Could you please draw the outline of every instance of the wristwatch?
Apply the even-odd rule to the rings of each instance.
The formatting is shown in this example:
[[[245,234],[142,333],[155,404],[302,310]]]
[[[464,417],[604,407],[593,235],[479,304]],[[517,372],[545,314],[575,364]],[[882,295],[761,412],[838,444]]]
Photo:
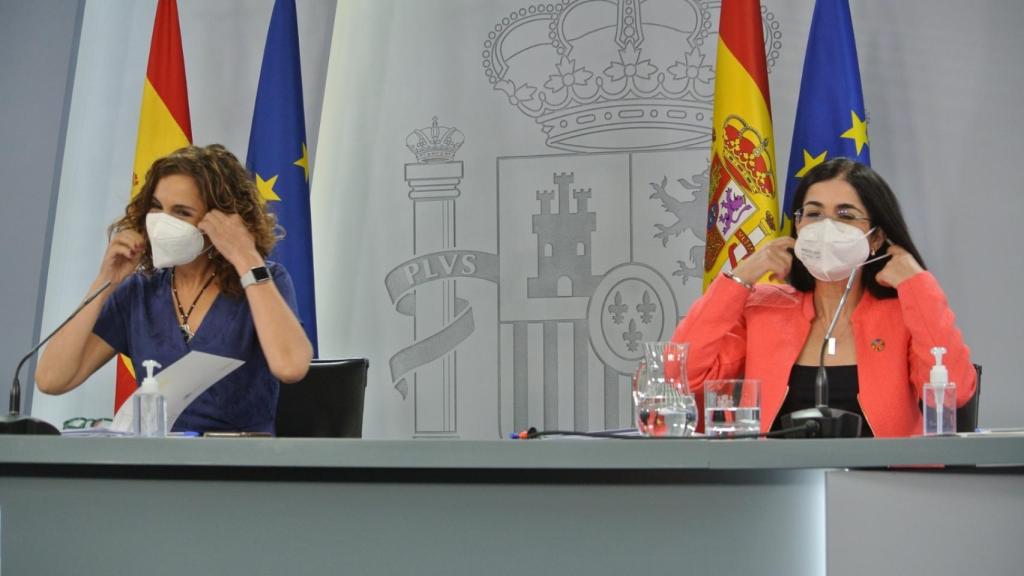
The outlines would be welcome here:
[[[251,268],[248,272],[240,277],[241,288],[245,289],[254,284],[260,284],[271,280],[271,275],[267,267],[264,265]]]

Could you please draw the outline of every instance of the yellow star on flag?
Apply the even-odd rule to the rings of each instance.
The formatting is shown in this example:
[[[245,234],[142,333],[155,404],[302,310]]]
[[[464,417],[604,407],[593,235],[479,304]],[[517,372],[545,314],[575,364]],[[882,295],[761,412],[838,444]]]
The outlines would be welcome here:
[[[292,163],[295,165],[303,168],[306,182],[307,181],[308,183],[309,175],[308,159],[307,148],[305,142],[302,143],[302,154],[301,158]]]
[[[256,176],[257,184],[257,188],[261,197],[265,202],[270,201],[280,201],[281,199],[275,192],[273,188],[279,176],[275,175],[265,181],[257,172]]]
[[[856,147],[857,154],[859,155],[862,149],[869,141],[867,131],[867,122],[860,119],[856,112],[851,110],[851,119],[852,125],[848,130],[841,134],[841,137],[854,140]]]
[[[817,156],[812,156],[807,149],[803,149],[803,167],[794,175],[798,178],[801,178],[811,169],[824,161],[827,154],[827,149]]]

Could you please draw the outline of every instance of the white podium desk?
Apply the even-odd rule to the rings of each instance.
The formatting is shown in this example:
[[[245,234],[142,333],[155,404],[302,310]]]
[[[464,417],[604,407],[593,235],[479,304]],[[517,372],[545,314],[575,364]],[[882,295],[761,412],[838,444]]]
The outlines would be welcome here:
[[[785,574],[948,573],[1021,574],[1024,567],[1024,437],[994,437],[901,439],[712,441],[592,440],[470,441],[449,440],[183,439],[0,437],[0,568],[3,574],[512,574]]]

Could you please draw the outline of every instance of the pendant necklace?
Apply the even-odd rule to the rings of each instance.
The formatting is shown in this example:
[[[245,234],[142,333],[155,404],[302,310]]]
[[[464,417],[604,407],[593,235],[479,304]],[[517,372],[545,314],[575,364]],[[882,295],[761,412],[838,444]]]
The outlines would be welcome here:
[[[195,298],[191,304],[187,312],[184,311],[181,304],[175,282],[175,269],[172,267],[171,272],[172,290],[176,305],[178,314],[180,315],[181,321],[179,327],[182,333],[186,344],[194,338],[195,334],[188,323],[189,318],[200,298],[215,277],[217,272],[213,272],[203,285]]]

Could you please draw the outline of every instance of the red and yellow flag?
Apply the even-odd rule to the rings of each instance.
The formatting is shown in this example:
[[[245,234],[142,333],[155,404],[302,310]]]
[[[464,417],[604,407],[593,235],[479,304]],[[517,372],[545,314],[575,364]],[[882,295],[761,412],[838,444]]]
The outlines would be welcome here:
[[[146,77],[144,85],[135,158],[132,178],[131,197],[135,196],[141,188],[148,169],[155,160],[191,143],[192,139],[183,53],[176,0],[159,0],[155,18]],[[117,380],[115,396],[115,412],[134,391],[137,385],[130,358],[119,354],[117,361]]]
[[[721,271],[731,269],[760,245],[778,236],[780,223],[775,173],[775,161],[768,78],[759,0],[723,0],[720,19],[713,122],[704,282],[705,289]]]

